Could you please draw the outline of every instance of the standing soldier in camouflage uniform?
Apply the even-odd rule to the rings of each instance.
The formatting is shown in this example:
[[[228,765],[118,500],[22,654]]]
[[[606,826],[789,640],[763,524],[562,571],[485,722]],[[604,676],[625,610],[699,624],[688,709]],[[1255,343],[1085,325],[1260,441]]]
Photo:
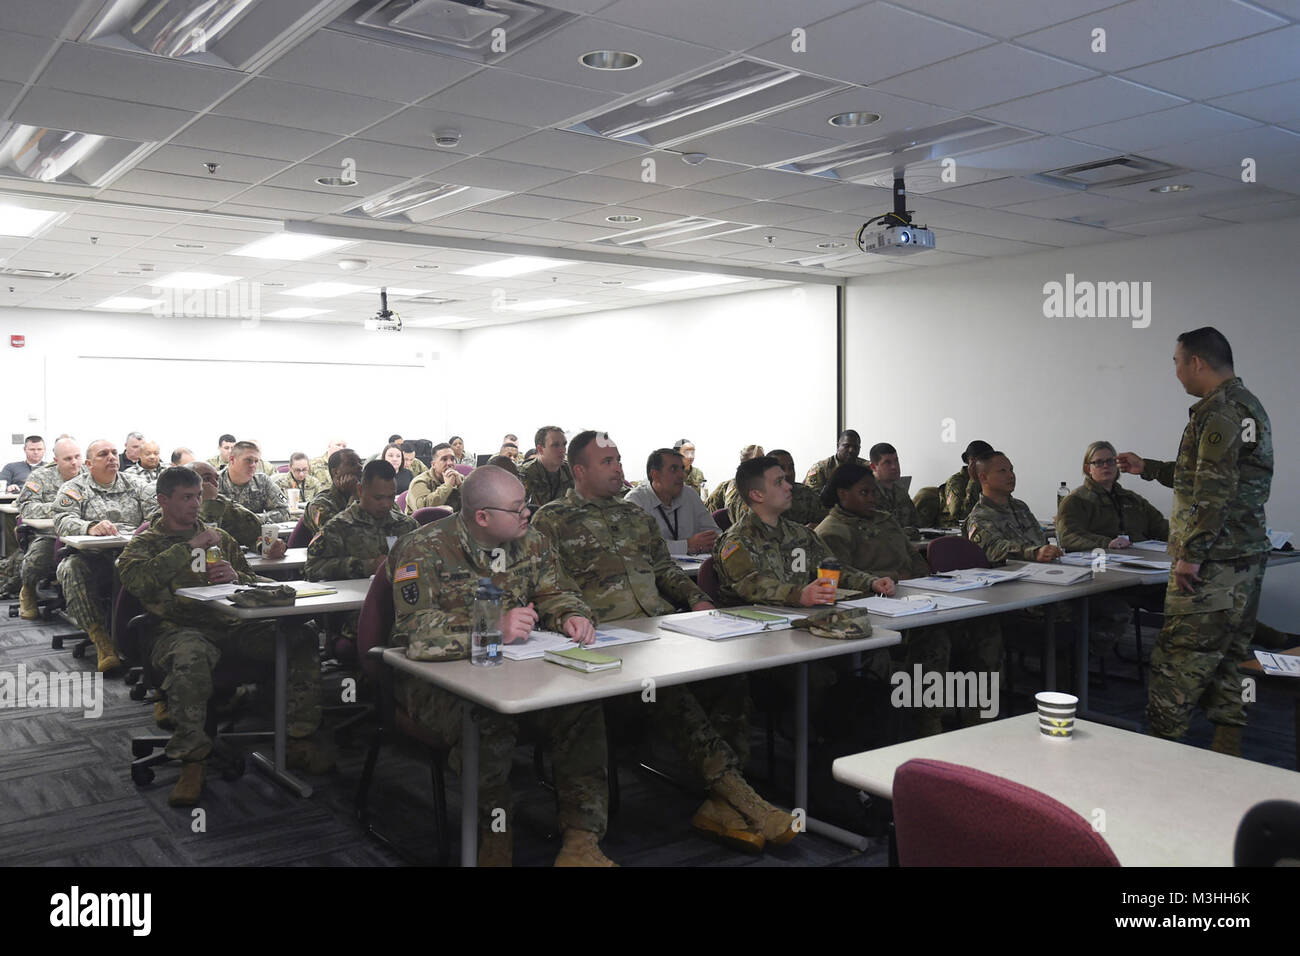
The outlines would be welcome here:
[[[158,443],[153,441],[145,441],[140,444],[138,461],[125,469],[123,473],[139,480],[148,485],[151,491],[162,471],[160,464],[161,455]]]
[[[59,490],[54,508],[55,534],[60,537],[80,535],[115,535],[122,531],[132,531],[146,520],[154,505],[149,489],[132,479],[120,474],[118,453],[112,443],[101,439],[91,443],[87,450],[89,471],[66,482]],[[75,551],[64,557],[57,567],[56,575],[65,597],[68,612],[85,631],[97,648],[99,672],[108,672],[120,668],[121,662],[113,646],[108,629],[108,608],[111,602],[113,555],[111,551]]]
[[[54,504],[60,487],[81,473],[83,461],[81,449],[73,438],[61,438],[54,443],[54,462],[34,470],[25,483],[16,503],[23,520],[54,517]],[[39,616],[37,605],[37,586],[54,572],[54,556],[56,537],[51,533],[42,533],[33,539],[21,561],[20,617],[25,620],[36,620]]]
[[[565,461],[566,441],[563,430],[556,426],[542,426],[535,434],[536,457],[519,466],[519,475],[524,484],[530,503],[537,508],[561,497],[574,486],[574,474],[569,464]]]
[[[1217,329],[1205,327],[1180,335],[1174,355],[1176,376],[1187,392],[1201,400],[1192,406],[1175,462],[1156,461],[1125,452],[1118,457],[1121,470],[1174,488],[1168,552],[1175,561],[1165,599],[1165,623],[1152,655],[1148,715],[1151,733],[1174,740],[1185,736],[1193,709],[1202,706],[1215,729],[1213,750],[1239,756],[1246,715],[1238,664],[1248,657],[1270,545],[1266,533],[1264,506],[1269,496],[1274,465],[1270,421],[1261,404],[1234,372],[1231,345]]]
[[[250,441],[239,441],[233,446],[229,466],[219,475],[219,489],[222,494],[256,514],[262,523],[275,523],[288,521],[288,506],[283,490],[265,473],[257,470],[262,460],[260,450],[256,444]]]
[[[212,693],[212,671],[223,654],[231,653],[261,661],[274,661],[274,623],[237,620],[217,614],[207,603],[174,597],[178,588],[237,582],[246,585],[261,580],[251,572],[236,541],[220,529],[205,528],[198,518],[202,495],[198,476],[187,468],[171,467],[160,477],[157,488],[161,519],[129,543],[118,563],[123,584],[157,620],[158,633],[151,652],[152,665],[166,675],[162,687],[175,728],[164,752],[183,763],[180,777],[168,798],[171,806],[192,806],[198,802],[204,779],[204,762],[213,744],[204,729],[208,701]],[[320,726],[320,671],[315,636],[303,629],[289,644],[287,693],[288,743],[286,762],[291,768],[319,774],[328,770],[334,762],[329,750],[310,738]],[[213,546],[222,550],[222,561],[206,564],[205,551]]]
[[[441,443],[434,447],[431,468],[411,481],[405,501],[405,512],[410,515],[422,507],[449,507],[459,511],[461,498],[460,489],[465,477],[454,469],[454,452],[449,444]]]
[[[901,475],[901,468],[896,449],[890,443],[874,444],[869,451],[870,467],[876,479],[877,497],[877,509],[888,512],[895,518],[910,540],[919,540],[921,536],[919,531],[920,523],[916,508],[906,491],[898,482]]]
[[[385,562],[396,539],[416,529],[418,523],[394,509],[395,489],[395,472],[390,463],[378,460],[367,463],[363,470],[359,498],[334,517],[313,538],[308,547],[304,575],[308,581],[368,578]],[[358,613],[350,616],[343,630],[348,637],[355,636]]]
[[[706,610],[714,608],[707,595],[674,563],[656,523],[638,506],[621,498],[624,477],[618,449],[605,433],[585,431],[574,437],[569,450],[576,485],[564,497],[541,508],[533,518],[533,528],[547,536],[559,555],[562,569],[576,584],[598,623],[673,613],[679,609]],[[741,776],[747,758],[750,702],[744,675],[659,691],[652,715],[702,779],[709,795],[692,820],[692,826],[742,850],[761,851],[766,843],[783,844],[794,838],[791,815],[766,803]]]
[[[500,469],[487,465],[471,474],[464,483],[462,511],[402,536],[392,550],[388,563],[396,615],[391,644],[405,648],[409,660],[439,662],[461,660],[470,657],[471,612],[480,578],[486,578],[503,591],[502,639],[506,644],[525,639],[535,626],[557,631],[584,645],[595,640],[590,611],[567,586],[556,556],[545,537],[529,527],[523,485]],[[513,831],[496,832],[487,824],[496,809],[509,811],[513,802],[508,781],[520,722],[531,726],[552,745],[559,819],[564,841],[555,865],[612,865],[597,846],[606,829],[608,806],[607,758],[604,717],[600,704],[586,703],[553,708],[515,718],[484,708],[475,709],[480,729],[479,776],[479,864],[509,866],[513,851]],[[400,671],[395,674],[395,697],[411,716],[452,748],[452,768],[459,773],[459,749],[464,707],[473,705],[434,685]]]
[[[805,483],[815,494],[820,495],[834,470],[841,465],[851,461],[864,465],[869,464],[859,457],[861,449],[861,437],[854,429],[847,429],[839,435],[835,454],[814,464],[809,470],[805,478]]]
[[[708,497],[707,481],[702,471],[694,465],[696,454],[696,447],[692,441],[684,438],[674,442],[673,449],[680,452],[683,458],[685,470],[685,483],[696,490],[702,500]]]
[[[724,509],[729,509],[733,501],[737,500],[733,479],[724,479],[706,499],[706,507],[712,512]],[[740,462],[763,456],[765,452],[762,446],[755,444],[750,444],[741,449],[739,458]]]
[[[940,494],[942,501],[942,509],[938,519],[943,527],[953,527],[960,526],[973,507],[978,503],[981,492],[980,484],[975,475],[975,458],[993,453],[993,447],[982,440],[972,440],[962,454],[963,468],[950,477],[943,485]]]
[[[273,480],[283,490],[298,489],[300,503],[305,505],[323,491],[325,486],[310,470],[310,463],[306,454],[302,452],[294,452],[291,457],[288,472],[277,474]]]
[[[316,496],[308,505],[302,519],[303,526],[313,535],[319,532],[330,519],[343,510],[358,497],[362,466],[359,455],[351,449],[343,448],[331,455],[329,466],[331,485],[330,489]]]

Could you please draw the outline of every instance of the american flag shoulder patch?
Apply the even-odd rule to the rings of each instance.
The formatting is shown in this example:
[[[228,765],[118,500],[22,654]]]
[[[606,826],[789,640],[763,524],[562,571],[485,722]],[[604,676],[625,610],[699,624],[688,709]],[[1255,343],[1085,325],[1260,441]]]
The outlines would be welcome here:
[[[417,563],[412,562],[401,566],[397,569],[394,578],[394,583],[399,583],[418,578],[419,574]]]

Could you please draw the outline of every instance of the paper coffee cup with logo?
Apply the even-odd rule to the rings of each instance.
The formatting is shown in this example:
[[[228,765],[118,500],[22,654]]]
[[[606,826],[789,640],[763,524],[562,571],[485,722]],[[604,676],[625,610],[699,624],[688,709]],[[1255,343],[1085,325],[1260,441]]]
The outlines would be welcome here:
[[[261,533],[259,539],[259,544],[260,550],[263,555],[267,554],[278,539],[279,535],[279,527],[275,524],[264,524],[261,528]]]
[[[1035,698],[1038,711],[1040,733],[1049,738],[1067,740],[1072,737],[1075,721],[1078,698],[1070,694],[1052,691],[1036,693]]]
[[[819,564],[817,576],[819,580],[830,580],[838,589],[841,572],[841,564],[837,559],[831,558],[826,558]]]
[[[301,494],[300,489],[294,488],[288,488],[286,491],[288,501],[288,505],[291,510],[297,508],[299,504]]]

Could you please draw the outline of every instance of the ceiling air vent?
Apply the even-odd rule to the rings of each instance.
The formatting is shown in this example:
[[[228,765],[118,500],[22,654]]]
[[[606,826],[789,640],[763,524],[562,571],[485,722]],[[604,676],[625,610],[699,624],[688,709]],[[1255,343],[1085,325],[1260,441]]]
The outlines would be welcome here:
[[[1123,186],[1163,178],[1184,172],[1182,168],[1159,161],[1132,155],[1125,155],[1063,168],[1026,177],[1031,180],[1051,185],[1082,190]]]
[[[48,270],[0,267],[0,276],[12,278],[37,279],[57,281],[62,281],[73,277],[74,273],[60,272]]]
[[[525,0],[365,0],[348,9],[331,27],[337,30],[414,48],[490,63],[518,50],[522,44],[544,35],[571,19],[574,15]]]

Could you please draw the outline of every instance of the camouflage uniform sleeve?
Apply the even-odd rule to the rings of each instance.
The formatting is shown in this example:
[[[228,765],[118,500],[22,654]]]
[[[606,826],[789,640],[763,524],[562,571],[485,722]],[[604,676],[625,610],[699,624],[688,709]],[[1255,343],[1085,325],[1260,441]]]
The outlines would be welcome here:
[[[1154,480],[1167,487],[1173,487],[1173,479],[1176,463],[1172,461],[1166,461],[1144,458],[1144,465],[1140,477],[1144,480]]]
[[[726,487],[724,498],[725,504],[723,505],[733,524],[742,518],[747,508],[742,502],[736,486],[732,483]]]
[[[206,522],[214,523],[244,547],[254,547],[260,535],[261,524],[256,515],[242,506],[228,500],[213,499],[203,502],[200,511],[200,519]]]
[[[266,490],[266,499],[267,511],[258,517],[268,523],[286,522],[289,518],[288,505],[284,490],[268,479],[264,483]]]
[[[840,581],[842,587],[869,592],[873,582],[879,579],[877,575],[853,567],[850,562],[842,561]],[[824,559],[834,557],[833,553],[817,535],[809,531],[808,535],[809,565],[814,574]]]
[[[811,467],[805,475],[804,484],[819,496],[825,486],[826,481],[821,470],[821,463],[818,462]]]
[[[852,543],[850,529],[840,522],[828,520],[821,521],[815,532],[819,538],[833,556],[843,564],[850,564],[852,559]]]
[[[345,532],[346,522],[332,520],[313,537],[308,547],[304,573],[308,581],[352,579],[367,577],[371,570],[362,559],[351,556],[348,552]]]
[[[709,496],[705,503],[707,508],[711,513],[727,507],[725,493],[732,482],[724,481],[719,484]]]
[[[1067,551],[1090,551],[1094,548],[1105,548],[1111,539],[1105,535],[1087,531],[1091,517],[1091,510],[1082,496],[1076,492],[1069,495],[1062,501],[1055,523],[1061,548]]]
[[[1198,436],[1197,462],[1192,493],[1193,509],[1176,558],[1199,564],[1206,560],[1215,541],[1222,533],[1228,504],[1237,497],[1239,478],[1237,463],[1242,446],[1240,424],[1226,411],[1216,411],[1207,417]]]
[[[137,538],[130,542],[117,560],[116,565],[124,588],[142,602],[152,613],[164,616],[175,600],[171,591],[171,582],[183,571],[189,567],[194,558],[193,549],[183,540],[157,553],[151,554],[145,538]]]
[[[1016,542],[1000,534],[996,524],[983,522],[974,511],[967,517],[964,529],[965,537],[981,547],[990,561],[995,563],[1003,561],[1009,558],[1027,561],[1035,561],[1039,546],[1021,546]]]
[[[43,490],[42,485],[31,477],[24,483],[15,504],[24,520],[28,520],[36,518],[48,518],[53,516],[53,501],[40,501]]]
[[[52,511],[56,536],[65,537],[86,534],[92,523],[81,518],[79,493],[67,488],[66,484],[58,491]]]
[[[545,627],[550,630],[560,632],[565,621],[572,617],[581,617],[594,622],[595,618],[592,612],[582,600],[569,577],[563,573],[557,550],[550,545],[549,539],[545,539],[545,550],[538,565],[540,570],[532,595],[532,601]]]
[[[455,615],[443,610],[436,598],[438,584],[431,562],[419,561],[412,548],[399,545],[390,553],[388,564],[396,616],[393,634],[394,645],[405,643],[407,659],[422,661],[446,661],[464,659],[469,656],[469,622],[458,625]],[[409,588],[415,598],[414,602],[406,600],[403,594]]]
[[[715,545],[713,554],[714,570],[721,588],[731,591],[746,603],[774,603],[789,606],[800,606],[800,594],[812,576],[805,576],[805,580],[788,582],[776,575],[762,569],[756,562],[743,541],[733,536],[724,536]]]
[[[679,607],[690,607],[698,603],[711,601],[709,597],[674,561],[654,519],[642,512],[645,523],[648,554],[659,592]]]
[[[941,496],[942,503],[940,517],[946,521],[956,522],[960,520],[959,517],[964,496],[964,489],[959,488],[954,478],[950,478],[942,487]]]

